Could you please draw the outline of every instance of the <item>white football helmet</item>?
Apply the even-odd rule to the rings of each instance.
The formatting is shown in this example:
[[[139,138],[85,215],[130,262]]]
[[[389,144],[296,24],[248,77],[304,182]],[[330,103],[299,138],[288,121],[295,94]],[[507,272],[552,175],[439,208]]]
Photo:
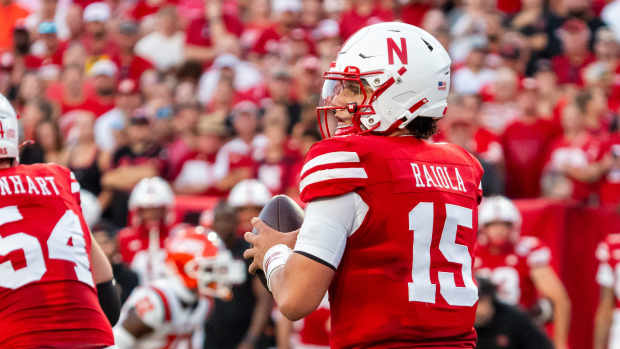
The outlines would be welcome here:
[[[483,199],[478,209],[479,215],[478,221],[479,227],[483,228],[486,225],[493,222],[502,222],[511,223],[514,229],[518,231],[521,225],[521,214],[511,200],[503,196],[494,196]]]
[[[8,100],[0,93],[0,158],[12,158],[19,162],[19,139],[17,114]]]
[[[134,188],[131,193],[128,204],[130,211],[140,208],[171,207],[174,203],[174,194],[169,184],[165,180],[160,177],[143,178]]]
[[[247,206],[254,206],[261,207],[265,206],[272,196],[265,184],[255,179],[248,179],[240,182],[233,187],[228,197],[227,203],[231,206],[237,208]]]
[[[347,40],[338,54],[337,58],[328,71],[324,73],[325,80],[317,113],[320,129],[325,138],[337,134],[338,123],[333,114],[338,110],[347,110],[352,116],[354,132],[369,132],[388,133],[398,128],[402,128],[418,116],[441,118],[446,112],[450,83],[450,72],[451,60],[447,52],[437,39],[427,32],[415,26],[398,22],[385,22],[364,27]],[[334,97],[338,96],[351,83],[358,84],[364,98],[362,104],[350,103],[334,103]]]

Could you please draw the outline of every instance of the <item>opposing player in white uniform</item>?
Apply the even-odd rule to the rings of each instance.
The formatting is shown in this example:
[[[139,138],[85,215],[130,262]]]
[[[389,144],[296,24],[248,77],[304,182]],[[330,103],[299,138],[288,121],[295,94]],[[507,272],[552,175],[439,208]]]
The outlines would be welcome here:
[[[169,276],[155,281],[148,286],[140,287],[134,290],[122,308],[120,321],[114,328],[115,339],[119,348],[148,349],[177,348],[198,348],[201,338],[203,323],[212,307],[212,299],[216,297],[226,298],[230,297],[230,286],[242,282],[245,277],[245,263],[234,261],[215,233],[200,227],[189,227],[178,232],[166,242],[166,264]]]

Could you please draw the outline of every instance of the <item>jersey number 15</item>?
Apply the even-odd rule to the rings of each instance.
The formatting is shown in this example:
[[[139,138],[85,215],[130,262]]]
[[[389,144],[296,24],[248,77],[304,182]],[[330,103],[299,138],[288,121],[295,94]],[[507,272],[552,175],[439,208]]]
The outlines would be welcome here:
[[[472,210],[461,206],[445,204],[446,218],[444,222],[439,245],[439,250],[448,262],[460,264],[464,286],[456,286],[454,273],[438,271],[438,278],[441,295],[450,306],[473,306],[478,298],[478,291],[472,276],[472,259],[467,246],[456,243],[457,226],[461,226],[472,229]],[[409,230],[413,231],[413,252],[412,281],[408,285],[409,302],[421,302],[434,304],[436,300],[436,285],[431,282],[430,272],[431,268],[431,246],[433,234],[434,218],[434,202],[419,202],[409,213]]]

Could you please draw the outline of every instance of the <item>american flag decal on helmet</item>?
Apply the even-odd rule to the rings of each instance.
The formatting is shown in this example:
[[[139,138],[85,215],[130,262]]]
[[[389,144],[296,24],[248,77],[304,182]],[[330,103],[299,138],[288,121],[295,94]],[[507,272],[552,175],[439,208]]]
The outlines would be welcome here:
[[[438,85],[438,90],[445,90],[447,85],[445,82],[441,81],[439,81],[437,87]]]

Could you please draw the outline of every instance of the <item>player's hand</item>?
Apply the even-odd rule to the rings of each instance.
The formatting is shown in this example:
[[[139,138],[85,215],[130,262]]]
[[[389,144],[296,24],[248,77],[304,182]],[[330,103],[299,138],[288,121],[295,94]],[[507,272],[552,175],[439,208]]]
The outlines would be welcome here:
[[[262,269],[263,259],[265,254],[268,249],[277,244],[284,244],[292,248],[294,247],[297,237],[298,231],[287,233],[280,232],[270,227],[257,217],[254,217],[251,222],[257,234],[246,232],[244,236],[245,240],[253,245],[243,253],[244,258],[253,260],[249,268],[249,272],[253,274],[259,269]]]

